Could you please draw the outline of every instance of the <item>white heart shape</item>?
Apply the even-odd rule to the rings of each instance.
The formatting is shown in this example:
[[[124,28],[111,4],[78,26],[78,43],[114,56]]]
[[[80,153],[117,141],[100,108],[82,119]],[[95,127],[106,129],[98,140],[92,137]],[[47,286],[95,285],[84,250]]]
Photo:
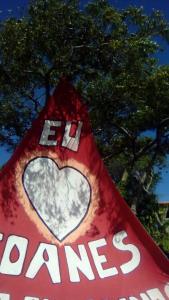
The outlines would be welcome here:
[[[27,195],[31,203],[42,220],[48,228],[56,237],[60,241],[61,241],[79,226],[87,214],[89,208],[91,195],[91,189],[88,181],[85,176],[76,169],[69,167],[64,167],[60,169],[52,159],[45,157],[41,157],[31,160],[26,167],[23,176],[23,185]]]

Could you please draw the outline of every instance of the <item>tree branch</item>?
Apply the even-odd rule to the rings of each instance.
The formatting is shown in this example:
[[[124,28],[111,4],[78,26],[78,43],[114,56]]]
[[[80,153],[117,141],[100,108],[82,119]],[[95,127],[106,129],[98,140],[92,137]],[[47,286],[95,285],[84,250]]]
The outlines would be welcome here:
[[[117,128],[120,132],[124,134],[131,139],[133,139],[133,137],[129,131],[125,128],[124,127],[119,125],[116,123],[112,123],[113,126]]]

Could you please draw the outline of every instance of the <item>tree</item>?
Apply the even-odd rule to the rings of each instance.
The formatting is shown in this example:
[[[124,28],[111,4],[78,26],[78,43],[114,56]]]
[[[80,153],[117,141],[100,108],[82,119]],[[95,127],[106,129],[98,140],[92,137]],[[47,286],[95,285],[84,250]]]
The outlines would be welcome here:
[[[158,11],[153,11],[150,16],[146,15],[142,8],[130,7],[121,11],[114,8],[108,1],[100,0],[89,3],[82,11],[77,0],[37,0],[31,2],[26,16],[20,19],[11,18],[0,23],[0,139],[1,145],[5,143],[10,147],[15,146],[40,110],[49,95],[51,89],[55,86],[62,75],[68,76],[79,89],[89,108],[94,133],[103,158],[113,178],[118,185],[126,200],[155,239],[160,243],[162,243],[156,229],[165,231],[158,221],[159,210],[154,191],[159,175],[158,169],[164,166],[169,149],[169,66],[158,66],[156,55],[161,48],[157,42],[160,38],[169,41],[169,26],[163,15]]]

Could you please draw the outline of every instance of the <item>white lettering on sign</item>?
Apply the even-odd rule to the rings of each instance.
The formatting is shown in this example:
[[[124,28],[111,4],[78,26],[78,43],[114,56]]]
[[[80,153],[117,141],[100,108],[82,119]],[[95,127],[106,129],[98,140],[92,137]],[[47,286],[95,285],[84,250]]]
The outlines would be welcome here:
[[[113,300],[166,300],[165,295],[164,297],[158,288],[154,288],[154,289],[147,290],[146,292],[142,293],[140,293],[137,297],[133,296],[128,296],[120,298],[113,298]],[[24,296],[23,300],[53,300],[53,298],[51,299],[44,297],[46,298],[40,298],[36,296]],[[8,300],[13,299],[12,295],[5,293],[0,293],[0,300]],[[166,290],[166,286],[168,289],[168,283],[165,287],[165,292]],[[90,298],[90,300],[95,300],[92,298]],[[148,295],[144,294],[147,293],[148,293]]]
[[[139,300],[141,297],[141,300],[166,300],[166,299],[162,294],[158,288],[153,288],[155,289],[150,289],[148,290],[144,293],[140,293],[139,298],[134,297],[132,296],[125,298],[120,298],[117,300]],[[166,285],[164,289],[165,293],[166,291],[166,287],[169,285]],[[168,297],[167,293],[166,294]]]
[[[165,300],[165,299],[162,294],[158,288],[153,288],[155,289],[148,290],[147,293],[149,296],[151,300]]]
[[[10,295],[8,294],[0,293],[0,300],[10,300]]]
[[[45,265],[46,265],[53,283],[59,283],[61,282],[59,266],[58,254],[57,247],[54,245],[49,244],[41,243],[36,252],[31,262],[26,274],[26,277],[30,278],[34,278],[37,274],[42,266]]]
[[[11,299],[9,294],[4,293],[0,293],[0,300],[10,300]],[[41,299],[37,297],[30,296],[26,296],[25,295],[24,300],[49,300],[47,298],[43,299]]]
[[[25,299],[23,300],[42,300],[39,298],[37,297],[27,296],[23,298]],[[48,300],[46,297],[45,299],[41,299],[43,300]],[[0,298],[0,300],[1,300],[1,299]]]
[[[89,248],[87,252],[85,245],[77,245],[78,255],[71,246],[64,246],[69,276],[71,282],[80,282],[81,280],[79,273],[81,272],[88,280],[95,280],[95,275],[90,260],[89,255],[91,255],[97,271],[100,278],[104,278],[117,275],[119,274],[119,270],[115,266],[111,266],[108,268],[104,268],[103,264],[108,262],[106,256],[107,255],[99,254],[98,249],[107,245],[107,242],[105,238],[89,242],[88,244]],[[27,267],[27,271],[25,271],[25,277],[33,279],[40,273],[42,267],[45,267],[50,277],[52,283],[61,283],[61,273],[58,250],[56,245],[43,243],[40,243],[35,253]],[[28,241],[27,239],[19,236],[12,235],[8,237],[0,264],[0,271],[2,274],[13,275],[20,275],[23,269],[23,265],[25,261],[25,257],[27,253]],[[114,236],[113,243],[116,249],[124,251],[130,251],[132,255],[131,260],[119,266],[119,267],[124,275],[134,270],[140,264],[140,256],[138,248],[132,244],[123,244],[123,240],[127,235],[126,231],[121,231]],[[168,292],[168,288],[166,285],[166,295]],[[0,234],[1,240],[4,235]],[[106,252],[107,247],[105,249]]]
[[[70,134],[72,123],[69,121],[66,122],[64,137],[63,138],[62,146],[74,151],[77,151],[78,149],[79,144],[80,140],[81,131],[83,123],[79,121],[78,123],[78,127],[77,127],[75,136],[73,138]]]
[[[55,121],[49,120],[45,120],[44,126],[43,129],[40,140],[40,144],[42,145],[51,146],[55,146],[57,145],[57,141],[56,138],[54,139],[49,139],[49,137],[55,137],[56,134],[56,128],[61,126],[61,121]],[[55,128],[55,130],[51,129],[51,127]]]
[[[145,293],[141,293],[140,296],[142,300],[150,300],[150,299]]]
[[[140,300],[138,298],[134,297],[130,296],[132,297],[124,298],[120,298],[117,300]],[[147,299],[149,300],[149,298]]]
[[[72,137],[71,133],[71,129],[75,122],[67,121],[65,125],[65,129],[62,141],[62,147],[65,147],[73,151],[77,151],[79,146],[80,138],[83,122],[79,121],[77,123],[77,127],[75,132]],[[42,132],[40,139],[40,145],[49,146],[57,146],[57,140],[56,131],[58,127],[61,127],[62,123],[61,121],[47,120],[45,120]]]
[[[106,255],[99,255],[97,251],[97,248],[102,247],[106,245],[107,245],[106,241],[104,238],[96,241],[89,242],[89,246],[95,265],[97,270],[100,277],[101,278],[103,278],[111,276],[117,275],[118,273],[117,269],[114,267],[107,269],[103,269],[102,264],[108,261],[107,260],[105,256]]]
[[[85,248],[84,245],[79,245],[78,247],[80,255],[80,259],[78,256],[70,246],[65,246],[65,251],[68,265],[70,280],[72,282],[80,282],[80,278],[79,274],[78,269],[90,280],[93,280],[95,277],[92,270],[87,253]]]
[[[13,275],[17,275],[21,274],[24,260],[25,258],[26,253],[28,244],[28,240],[25,238],[13,235],[11,235],[8,239],[6,244],[5,251],[4,251],[0,266],[0,273],[4,274]],[[13,252],[14,251],[15,251],[17,256],[17,260],[16,258],[15,261],[11,261],[11,256]]]
[[[122,231],[118,233],[113,237],[113,245],[118,249],[124,251],[130,251],[132,254],[132,259],[128,262],[120,266],[121,270],[122,270],[123,274],[126,274],[131,272],[138,267],[138,266],[140,262],[140,253],[138,249],[135,245],[131,244],[124,244],[123,241],[127,236],[127,233],[124,231]]]
[[[166,284],[165,288],[165,292],[168,297],[169,297],[169,283],[167,284]]]
[[[23,298],[25,299],[23,300],[40,300],[40,298],[27,296]]]

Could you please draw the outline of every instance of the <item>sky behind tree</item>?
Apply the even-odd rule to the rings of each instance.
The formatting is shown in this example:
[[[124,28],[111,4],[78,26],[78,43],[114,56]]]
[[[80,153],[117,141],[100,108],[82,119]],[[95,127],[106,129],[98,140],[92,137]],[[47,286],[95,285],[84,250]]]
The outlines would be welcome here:
[[[124,9],[130,5],[133,5],[138,7],[142,6],[145,11],[145,13],[150,14],[153,9],[159,10],[164,14],[165,18],[169,21],[169,1],[165,0],[111,0],[110,3],[115,7],[119,9]],[[29,1],[27,0],[0,0],[0,20],[5,20],[3,19],[9,18],[13,16],[21,18],[26,14],[27,8]],[[163,171],[162,178],[160,182],[157,187],[157,191],[158,197],[161,201],[169,201],[169,161],[168,164]],[[164,50],[164,51],[159,52],[157,57],[159,65],[165,64],[169,64],[169,45],[165,42],[160,40],[160,44]],[[7,152],[5,148],[1,147],[0,150],[0,165],[4,164],[10,157],[11,153]],[[90,1],[81,0],[81,5],[82,7]]]

